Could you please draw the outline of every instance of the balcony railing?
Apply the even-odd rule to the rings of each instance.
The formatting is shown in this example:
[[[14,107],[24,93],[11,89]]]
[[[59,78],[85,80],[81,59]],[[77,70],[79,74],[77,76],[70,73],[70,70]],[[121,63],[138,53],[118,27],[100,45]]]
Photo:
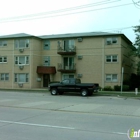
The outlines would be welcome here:
[[[76,53],[76,47],[74,46],[69,46],[65,48],[66,47],[58,46],[57,53],[61,55],[75,55]]]
[[[75,63],[71,65],[63,65],[62,63],[58,63],[58,67],[57,70],[61,72],[68,73],[72,73],[76,72],[76,64]]]

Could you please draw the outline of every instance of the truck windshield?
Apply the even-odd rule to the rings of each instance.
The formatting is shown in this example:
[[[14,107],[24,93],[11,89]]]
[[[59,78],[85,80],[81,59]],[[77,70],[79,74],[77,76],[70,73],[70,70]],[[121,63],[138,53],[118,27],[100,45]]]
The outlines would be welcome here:
[[[64,84],[68,84],[70,82],[68,81],[70,80],[66,79],[61,82]]]

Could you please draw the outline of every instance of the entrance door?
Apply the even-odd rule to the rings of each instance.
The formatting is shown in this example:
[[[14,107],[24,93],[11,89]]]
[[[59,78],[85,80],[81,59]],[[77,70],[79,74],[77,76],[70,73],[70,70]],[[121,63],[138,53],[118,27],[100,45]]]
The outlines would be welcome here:
[[[50,75],[48,74],[44,74],[43,77],[43,87],[48,87],[48,85],[50,81]]]

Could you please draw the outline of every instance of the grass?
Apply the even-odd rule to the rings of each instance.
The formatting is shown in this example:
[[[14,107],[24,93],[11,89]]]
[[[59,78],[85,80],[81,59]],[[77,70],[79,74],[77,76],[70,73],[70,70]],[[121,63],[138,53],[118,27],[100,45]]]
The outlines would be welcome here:
[[[114,96],[127,97],[140,98],[140,93],[139,91],[137,95],[136,96],[135,91],[127,92],[121,92],[123,93],[116,91],[98,91],[100,92],[96,93],[96,95],[103,96]]]

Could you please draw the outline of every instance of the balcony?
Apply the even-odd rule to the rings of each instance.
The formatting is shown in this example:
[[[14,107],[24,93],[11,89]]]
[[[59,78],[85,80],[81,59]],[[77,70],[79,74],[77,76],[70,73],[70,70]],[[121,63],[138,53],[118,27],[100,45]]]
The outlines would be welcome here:
[[[66,73],[75,73],[76,71],[76,64],[75,63],[71,65],[68,65],[68,66],[61,64],[63,63],[58,63],[58,65],[57,69],[59,72]]]
[[[76,53],[76,47],[74,46],[70,46],[65,48],[65,47],[58,46],[57,53],[57,54],[64,55],[75,55]]]

